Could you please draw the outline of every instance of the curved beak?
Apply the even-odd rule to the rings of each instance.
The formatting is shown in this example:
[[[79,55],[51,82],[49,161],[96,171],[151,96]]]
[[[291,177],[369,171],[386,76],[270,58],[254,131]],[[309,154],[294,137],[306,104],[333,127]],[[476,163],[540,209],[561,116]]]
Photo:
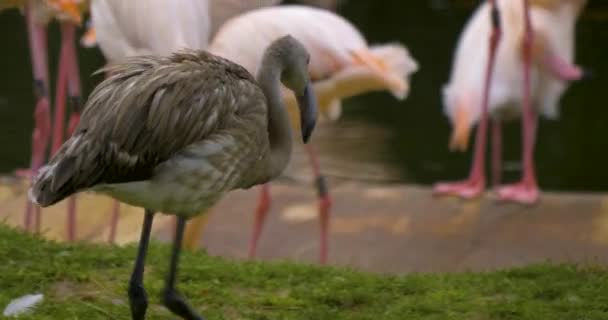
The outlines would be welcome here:
[[[297,99],[298,105],[300,112],[300,120],[302,136],[304,144],[308,142],[316,124],[317,116],[317,107],[316,98],[313,90],[311,84],[307,84],[302,95],[297,95]]]

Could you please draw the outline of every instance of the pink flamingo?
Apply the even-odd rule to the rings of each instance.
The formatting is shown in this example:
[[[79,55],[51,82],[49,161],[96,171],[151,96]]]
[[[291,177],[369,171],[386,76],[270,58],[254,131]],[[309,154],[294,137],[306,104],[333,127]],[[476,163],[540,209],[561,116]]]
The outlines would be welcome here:
[[[303,43],[311,55],[309,74],[313,81],[319,109],[329,119],[336,119],[340,113],[342,99],[373,91],[390,91],[397,99],[405,99],[409,91],[408,77],[418,69],[418,64],[409,54],[406,48],[398,44],[370,46],[359,31],[345,19],[329,11],[305,6],[292,5],[263,8],[251,11],[227,21],[220,29],[211,44],[209,50],[243,66],[255,75],[265,47],[275,39],[287,34],[292,35]],[[311,144],[307,144],[306,149],[311,164],[319,199],[318,207],[320,226],[320,263],[326,263],[328,252],[328,234],[331,199],[325,179],[321,172],[316,153]],[[264,222],[270,207],[269,184],[264,184],[261,188],[249,250],[249,258],[255,257],[258,242]],[[290,111],[295,110],[296,100],[285,88],[283,96]],[[198,233],[200,238],[201,230],[191,230],[194,234]],[[291,123],[298,125],[293,115]],[[204,224],[190,224],[200,227]],[[202,218],[196,216],[195,221]]]
[[[30,168],[25,174],[30,176],[32,172],[36,172],[44,162],[51,135],[51,116],[49,96],[49,80],[47,54],[47,37],[46,26],[52,18],[57,18],[64,24],[79,24],[81,18],[78,6],[78,1],[66,0],[16,0],[1,4],[0,9],[23,7],[28,33],[32,64],[34,83],[34,93],[37,101],[34,111],[34,129],[32,135],[32,152]],[[34,226],[36,233],[40,231],[41,220],[39,207],[35,207],[27,200],[24,216],[24,226],[26,230],[31,230]],[[65,35],[62,28],[62,48],[69,39]],[[58,103],[55,114],[66,114]],[[57,127],[52,135],[57,136]],[[72,67],[77,73],[77,68]],[[75,54],[71,55],[75,60]]]
[[[478,197],[485,188],[485,150],[489,113],[493,116],[493,142],[492,167],[494,183],[500,183],[501,161],[501,119],[506,116],[522,114],[523,144],[523,173],[521,181],[515,184],[497,187],[498,199],[532,205],[538,200],[539,194],[534,168],[533,157],[538,111],[551,118],[557,117],[559,99],[567,87],[568,82],[583,79],[584,71],[573,63],[575,22],[586,2],[585,0],[490,0],[481,6],[463,31],[456,53],[450,81],[444,89],[445,110],[453,125],[450,149],[466,150],[470,128],[479,120],[471,174],[465,182],[441,183],[435,186],[436,195],[457,195],[463,198]],[[490,34],[489,50],[481,50],[485,38],[478,35]],[[480,61],[487,61],[485,67]]]

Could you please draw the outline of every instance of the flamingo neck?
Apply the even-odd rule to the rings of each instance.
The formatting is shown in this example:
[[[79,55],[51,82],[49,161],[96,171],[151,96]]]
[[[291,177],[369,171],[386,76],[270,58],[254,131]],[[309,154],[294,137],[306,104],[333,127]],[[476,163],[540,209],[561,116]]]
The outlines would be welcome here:
[[[267,103],[268,131],[270,146],[270,154],[268,172],[270,180],[280,175],[288,163],[291,155],[292,147],[292,134],[288,115],[285,108],[281,93],[281,75],[283,68],[278,52],[271,51],[266,54],[263,60],[257,76],[257,80],[266,98]]]

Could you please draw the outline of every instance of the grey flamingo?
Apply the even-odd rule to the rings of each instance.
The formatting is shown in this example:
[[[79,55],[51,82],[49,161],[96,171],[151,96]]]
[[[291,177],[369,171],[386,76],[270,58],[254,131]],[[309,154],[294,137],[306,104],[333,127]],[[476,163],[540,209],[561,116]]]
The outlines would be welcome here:
[[[79,191],[90,190],[107,194],[125,203],[146,208],[138,252],[128,291],[133,319],[143,319],[147,308],[147,299],[143,284],[143,269],[154,213],[159,211],[177,216],[177,221],[170,268],[162,298],[163,303],[169,310],[185,319],[202,319],[175,290],[177,268],[186,220],[211,207],[227,191],[266,183],[281,174],[289,160],[292,148],[291,128],[281,95],[281,82],[295,93],[299,100],[302,138],[307,142],[316,124],[317,110],[307,71],[310,56],[302,44],[289,35],[275,41],[267,48],[256,79],[241,66],[203,51],[185,50],[167,57],[145,56],[129,58],[124,63],[108,67],[111,76],[97,86],[87,101],[80,122],[73,133],[47,165],[40,170],[29,193],[31,200],[45,208]]]

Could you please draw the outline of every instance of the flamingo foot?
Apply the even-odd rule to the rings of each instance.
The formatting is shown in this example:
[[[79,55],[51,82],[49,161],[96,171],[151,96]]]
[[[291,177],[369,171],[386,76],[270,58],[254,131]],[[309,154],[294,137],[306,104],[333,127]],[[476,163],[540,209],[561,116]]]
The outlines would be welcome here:
[[[443,196],[457,196],[464,199],[473,199],[479,197],[485,188],[485,183],[480,179],[470,179],[460,182],[456,182],[440,183],[436,184],[433,191],[434,195]]]
[[[515,184],[502,186],[497,189],[498,201],[507,201],[514,202],[527,205],[532,205],[538,202],[540,192],[538,187],[535,182],[523,182],[523,181]]]

